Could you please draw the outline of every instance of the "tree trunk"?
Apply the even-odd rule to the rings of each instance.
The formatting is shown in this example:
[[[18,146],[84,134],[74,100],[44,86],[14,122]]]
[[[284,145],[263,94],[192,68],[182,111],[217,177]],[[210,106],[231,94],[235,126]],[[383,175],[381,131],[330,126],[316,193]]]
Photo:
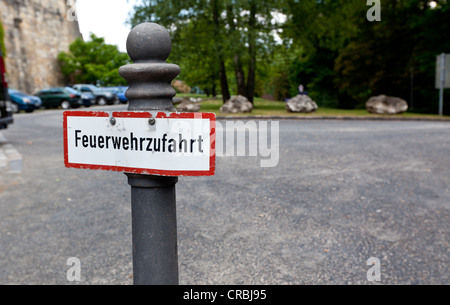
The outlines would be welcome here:
[[[256,63],[256,20],[256,14],[257,8],[255,0],[251,0],[250,7],[250,13],[248,29],[248,43],[249,45],[248,50],[250,59],[248,64],[247,87],[247,99],[253,104],[254,98],[255,85]]]
[[[250,60],[249,67],[247,82],[247,99],[252,103],[254,102],[255,84],[256,64],[256,60],[257,59],[253,58]]]
[[[242,62],[240,52],[239,54],[240,49],[234,49],[234,56],[233,61],[235,73],[235,77],[237,88],[237,94],[247,97],[247,91],[245,75]],[[235,35],[236,31],[236,25],[234,19],[233,5],[228,4],[226,9],[227,13],[227,21],[229,26],[230,32],[230,36]]]
[[[224,103],[231,98],[229,90],[226,72],[224,61],[221,57],[220,59],[220,81],[221,85],[222,97]]]
[[[211,3],[212,7],[213,21],[214,22],[216,38],[215,43],[215,49],[218,55],[219,73],[223,102],[225,102],[230,99],[230,95],[229,90],[225,64],[224,61],[223,49],[221,35],[221,29],[219,9],[218,4],[218,0],[212,0]]]
[[[216,85],[217,84],[213,83],[212,88],[212,96],[214,99],[217,95],[216,89]]]
[[[235,54],[234,58],[235,74],[237,86],[237,94],[240,95],[247,97],[247,89],[245,81],[245,74],[239,54]]]

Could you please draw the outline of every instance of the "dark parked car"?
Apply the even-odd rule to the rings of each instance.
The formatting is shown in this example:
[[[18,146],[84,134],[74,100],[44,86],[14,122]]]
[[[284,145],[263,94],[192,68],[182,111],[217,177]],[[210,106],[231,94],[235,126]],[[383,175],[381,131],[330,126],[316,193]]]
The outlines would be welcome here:
[[[120,102],[124,104],[128,102],[128,100],[125,95],[126,90],[127,92],[128,87],[118,86],[120,87],[108,87],[102,88],[102,90],[114,93],[118,96]]]
[[[86,93],[82,93],[71,87],[66,87],[68,86],[64,87],[70,92],[73,94],[78,95],[80,95],[82,103],[81,104],[86,107],[90,107],[91,105],[95,104],[95,98],[92,94]]]
[[[42,106],[49,108],[54,108],[61,107],[62,109],[77,108],[83,105],[83,101],[81,98],[81,93],[69,87],[57,87],[55,88],[50,88],[39,91],[36,95],[41,98],[42,102]]]
[[[85,84],[77,84],[72,87],[82,93],[89,93],[95,96],[96,104],[101,105],[106,105],[106,104],[110,105],[118,103],[119,100],[116,94],[114,93],[102,90],[93,85]]]
[[[90,107],[90,106],[95,104],[96,103],[95,96],[89,93],[81,93],[81,97],[84,105],[86,107]]]
[[[9,124],[13,123],[11,104],[9,97],[6,79],[5,78],[5,74],[6,72],[2,53],[0,50],[0,129],[5,129]]]
[[[41,99],[38,97],[29,95],[19,91],[11,89],[7,89],[11,100],[11,107],[13,112],[17,113],[21,110],[23,110],[30,113],[37,109],[41,107],[42,103]]]

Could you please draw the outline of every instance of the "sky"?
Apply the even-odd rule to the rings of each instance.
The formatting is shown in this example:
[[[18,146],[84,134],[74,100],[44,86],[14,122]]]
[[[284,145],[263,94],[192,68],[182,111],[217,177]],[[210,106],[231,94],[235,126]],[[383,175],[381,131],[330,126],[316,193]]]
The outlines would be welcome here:
[[[109,44],[117,45],[122,52],[126,52],[126,40],[131,29],[129,25],[125,24],[129,16],[129,12],[132,11],[134,4],[140,2],[139,0],[77,0],[76,3],[77,14],[80,30],[83,36],[84,40],[89,40],[90,33],[94,33],[96,36],[105,38],[105,42]]]

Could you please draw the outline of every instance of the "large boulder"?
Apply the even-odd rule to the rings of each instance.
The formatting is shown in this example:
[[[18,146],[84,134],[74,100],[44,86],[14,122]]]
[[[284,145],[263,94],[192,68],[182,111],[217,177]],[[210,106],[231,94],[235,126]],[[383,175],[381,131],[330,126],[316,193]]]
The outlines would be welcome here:
[[[195,103],[199,103],[203,101],[203,99],[201,98],[196,98],[190,97],[192,98],[186,97],[174,97],[172,100],[173,104],[176,105],[177,105],[183,102],[184,101]]]
[[[173,104],[176,105],[180,104],[183,100],[183,98],[178,97],[174,97],[172,100]]]
[[[248,113],[252,112],[253,108],[253,104],[245,97],[240,95],[236,96],[234,96],[230,99],[224,103],[224,105],[220,108],[220,112],[223,113]]]
[[[317,104],[308,96],[306,95],[298,95],[293,98],[287,101],[286,104],[286,108],[288,112],[301,113],[310,113],[316,111],[318,108]]]
[[[176,105],[176,110],[179,112],[199,112],[201,107],[199,102],[192,102],[189,98],[185,97],[177,104]]]
[[[366,108],[369,113],[376,114],[399,114],[408,111],[408,105],[406,101],[400,98],[396,97],[392,97],[384,95],[379,95],[381,96],[371,97],[366,103]]]

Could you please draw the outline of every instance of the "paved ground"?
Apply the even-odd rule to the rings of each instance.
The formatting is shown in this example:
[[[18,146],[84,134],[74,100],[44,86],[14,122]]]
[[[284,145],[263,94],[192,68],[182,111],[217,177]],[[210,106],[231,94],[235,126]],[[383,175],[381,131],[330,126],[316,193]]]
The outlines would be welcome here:
[[[207,178],[181,178],[177,186],[180,280],[181,284],[368,284],[366,260],[374,256],[381,260],[381,284],[449,284],[450,148],[450,123],[442,122],[306,121],[280,121],[280,154],[278,167],[261,169],[259,157],[218,157],[217,162],[217,175]],[[62,111],[49,111],[16,115],[14,125],[1,133],[21,155],[23,166],[20,172],[0,171],[0,284],[66,284],[67,258],[78,257],[81,262],[81,284],[132,284],[130,209],[130,189],[122,173],[66,169],[63,164],[62,127]]]
[[[17,174],[21,173],[22,167],[22,157],[20,153],[15,149],[13,145],[9,143],[7,139],[0,133],[0,173],[17,173]]]

